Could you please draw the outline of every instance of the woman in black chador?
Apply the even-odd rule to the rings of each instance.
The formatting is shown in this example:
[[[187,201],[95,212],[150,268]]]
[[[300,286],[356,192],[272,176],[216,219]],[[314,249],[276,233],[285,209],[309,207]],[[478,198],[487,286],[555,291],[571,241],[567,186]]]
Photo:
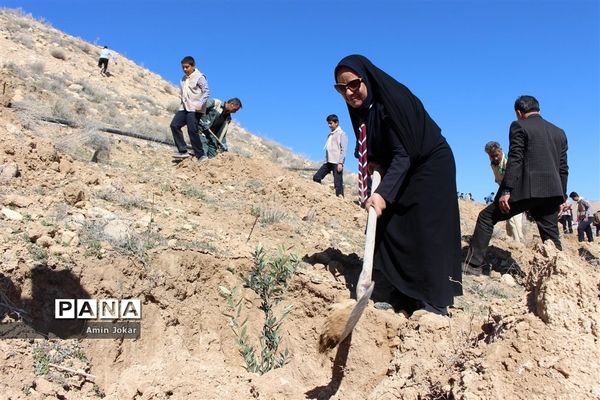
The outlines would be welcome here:
[[[440,129],[427,113],[421,102],[409,89],[375,66],[364,56],[352,55],[341,60],[335,69],[335,87],[347,103],[357,142],[357,153],[359,160],[359,196],[366,209],[373,206],[379,218],[378,223],[374,265],[393,287],[389,301],[394,307],[410,312],[419,309],[445,315],[455,296],[461,295],[460,227],[453,154]],[[367,172],[375,168],[382,172],[382,182],[372,196],[367,195]]]

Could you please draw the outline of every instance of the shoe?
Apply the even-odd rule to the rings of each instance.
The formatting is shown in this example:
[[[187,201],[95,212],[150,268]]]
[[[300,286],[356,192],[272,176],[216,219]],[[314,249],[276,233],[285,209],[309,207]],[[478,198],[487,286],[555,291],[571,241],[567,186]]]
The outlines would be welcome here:
[[[374,308],[380,310],[388,310],[393,309],[393,307],[390,303],[384,302],[375,302],[374,304]]]
[[[172,156],[173,158],[184,159],[190,157],[190,154],[188,152],[184,153],[175,152]]]
[[[463,268],[462,266],[463,274],[476,276],[485,275],[489,276],[491,272],[492,268],[490,264],[484,263],[484,264],[480,266],[476,266],[471,264],[465,263],[463,263]]]
[[[202,162],[208,160],[208,157],[204,155],[205,156],[202,156],[198,158],[197,159],[198,162]]]
[[[483,271],[484,270],[480,267],[477,267],[469,265],[470,264],[467,264],[463,265],[463,274],[468,275],[478,276],[482,275]]]

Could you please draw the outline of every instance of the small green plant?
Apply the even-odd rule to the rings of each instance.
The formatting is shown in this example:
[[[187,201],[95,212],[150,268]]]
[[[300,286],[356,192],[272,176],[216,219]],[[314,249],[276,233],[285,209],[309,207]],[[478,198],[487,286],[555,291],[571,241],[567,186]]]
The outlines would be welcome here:
[[[176,247],[181,247],[187,249],[199,250],[204,251],[211,253],[217,253],[217,248],[213,245],[207,242],[182,240],[180,238],[176,243]]]
[[[47,375],[49,371],[49,365],[48,365],[50,361],[47,349],[43,347],[35,347],[33,353],[34,366],[36,375]]]
[[[239,351],[245,362],[247,370],[261,375],[273,369],[282,367],[290,360],[290,354],[287,348],[279,352],[279,346],[281,342],[281,327],[284,320],[292,309],[291,305],[285,306],[279,318],[275,314],[274,308],[281,301],[289,279],[295,272],[299,262],[298,258],[294,255],[288,255],[280,248],[277,257],[271,260],[267,258],[264,248],[258,244],[254,254],[254,266],[248,276],[244,278],[244,284],[255,292],[262,299],[259,308],[265,315],[262,332],[259,338],[261,350],[260,357],[257,356],[255,347],[250,344],[247,328],[247,319],[242,319],[243,298],[238,287],[231,289],[219,287],[221,296],[225,298],[228,306],[233,312],[225,315],[229,317]]]
[[[182,188],[181,192],[184,196],[192,198],[201,200],[205,200],[205,194],[200,189],[193,187],[187,187],[183,189]]]
[[[72,369],[74,360],[78,360],[85,365],[84,370],[89,366],[89,361],[87,357],[76,340],[72,339],[66,340],[36,340],[33,344],[32,355],[34,367],[36,375],[43,376],[48,380],[60,384],[67,389],[72,385],[68,380],[70,373],[54,369],[50,370],[50,366],[60,366]]]
[[[48,259],[49,255],[47,250],[46,249],[35,244],[31,244],[27,246],[29,252],[32,256],[35,261],[46,262]]]
[[[103,257],[102,252],[102,246],[100,241],[96,240],[93,240],[89,242],[88,241],[86,250],[84,254],[86,256],[92,256],[97,258],[100,259]]]
[[[257,217],[262,226],[266,226],[271,225],[277,223],[281,221],[287,217],[287,212],[277,209],[266,208],[258,207],[253,206],[250,212],[252,216]]]

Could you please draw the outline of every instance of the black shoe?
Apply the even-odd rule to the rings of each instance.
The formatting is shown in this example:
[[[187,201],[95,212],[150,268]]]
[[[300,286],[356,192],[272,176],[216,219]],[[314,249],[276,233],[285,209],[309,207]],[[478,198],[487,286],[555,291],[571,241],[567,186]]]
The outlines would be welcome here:
[[[467,275],[471,275],[476,276],[484,275],[489,276],[493,267],[489,264],[487,263],[481,264],[483,265],[478,266],[468,263],[463,263],[463,273]]]
[[[463,274],[468,275],[479,276],[483,274],[483,268],[470,265],[471,264],[464,264],[463,267]]]

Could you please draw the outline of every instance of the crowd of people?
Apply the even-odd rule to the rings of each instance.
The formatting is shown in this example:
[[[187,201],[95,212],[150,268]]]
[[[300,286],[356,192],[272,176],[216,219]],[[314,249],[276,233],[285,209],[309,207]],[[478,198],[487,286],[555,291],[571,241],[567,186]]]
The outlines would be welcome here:
[[[366,209],[373,208],[378,216],[374,267],[391,287],[383,304],[410,313],[420,308],[444,316],[456,296],[462,295],[462,274],[485,275],[494,267],[484,261],[495,224],[506,220],[507,235],[515,242],[523,242],[523,215],[536,224],[542,241],[551,240],[558,249],[562,249],[558,224],[563,224],[563,233],[572,233],[572,206],[567,200],[567,139],[565,131],[541,117],[538,99],[528,95],[518,97],[514,104],[516,120],[510,124],[508,153],[494,140],[484,146],[498,189],[486,198],[486,206],[479,214],[466,256],[461,259],[461,238],[458,199],[473,200],[472,193],[457,193],[453,153],[436,122],[430,117],[420,99],[401,83],[360,55],[352,55],[342,59],[334,69],[335,88],[346,103],[355,137],[355,156],[358,160],[358,203]],[[180,106],[170,125],[177,150],[173,156],[180,159],[190,157],[181,128],[186,125],[194,156],[199,162],[227,150],[226,137],[231,115],[242,107],[240,99],[233,98],[225,102],[210,98],[207,79],[196,67],[194,59],[188,55],[181,62],[184,73],[180,83]],[[312,179],[319,183],[332,172],[336,197],[344,197],[343,175],[349,139],[341,127],[337,115],[331,114],[326,119],[329,129],[324,147],[325,160]],[[590,204],[574,191],[568,196],[575,202],[578,239],[592,241],[593,213]],[[374,192],[370,194],[370,175],[377,169],[383,178]],[[600,232],[600,220],[596,227]]]

